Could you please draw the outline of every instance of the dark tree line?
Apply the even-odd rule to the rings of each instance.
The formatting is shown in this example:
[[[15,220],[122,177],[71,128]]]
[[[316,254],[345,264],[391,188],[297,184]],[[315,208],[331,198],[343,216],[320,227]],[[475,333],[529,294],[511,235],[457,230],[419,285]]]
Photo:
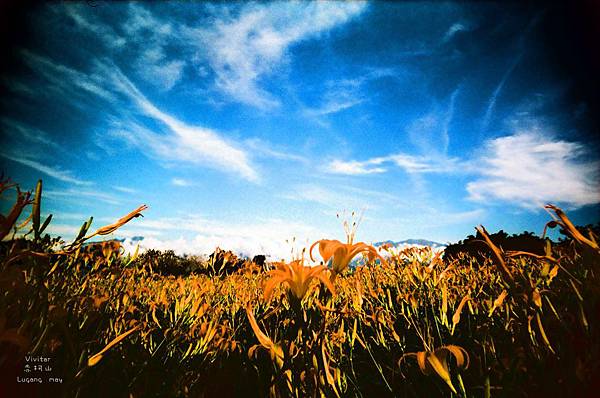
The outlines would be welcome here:
[[[510,235],[501,229],[500,231],[490,235],[491,240],[505,251],[525,251],[544,256],[547,238],[543,239],[532,232],[525,231],[519,234],[514,234]],[[449,259],[456,258],[459,253],[467,253],[481,261],[489,253],[489,249],[485,243],[481,234],[478,231],[476,235],[469,235],[465,239],[450,245],[444,250],[444,258]],[[583,226],[577,226],[577,229],[587,236],[590,230],[599,237],[600,233],[600,223]],[[568,245],[573,239],[562,229],[560,229],[561,236],[557,242],[550,242],[554,245]]]

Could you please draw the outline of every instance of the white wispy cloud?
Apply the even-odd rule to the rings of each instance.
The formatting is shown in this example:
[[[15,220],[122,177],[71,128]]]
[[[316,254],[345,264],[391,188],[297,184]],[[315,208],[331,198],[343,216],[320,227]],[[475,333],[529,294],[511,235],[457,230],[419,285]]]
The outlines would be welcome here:
[[[11,91],[15,93],[31,97],[35,97],[38,93],[35,87],[27,83],[25,79],[20,80],[15,77],[11,77],[10,79],[6,77],[1,77],[0,81],[4,85]]]
[[[164,91],[170,90],[182,78],[185,65],[185,61],[179,60],[168,60],[161,48],[151,48],[143,53],[138,62],[139,66],[136,70],[144,80],[151,82]]]
[[[438,156],[444,156],[447,152],[450,140],[450,125],[454,116],[456,98],[460,93],[461,87],[459,86],[450,95],[446,109],[440,109],[437,107],[423,116],[413,121],[407,128],[408,135],[412,143],[424,154],[434,154]]]
[[[450,173],[463,170],[459,160],[455,158],[419,156],[404,154],[398,154],[390,156],[390,158],[395,164],[409,173]]]
[[[175,186],[183,187],[187,187],[192,185],[192,183],[191,182],[181,178],[174,178],[171,180],[171,184]]]
[[[80,29],[87,31],[102,39],[102,40],[108,47],[115,48],[121,48],[126,44],[126,40],[118,34],[117,34],[113,28],[103,23],[96,18],[94,14],[94,7],[79,3],[63,3],[52,7],[57,12],[58,12],[68,16]]]
[[[240,145],[224,138],[217,131],[207,128],[189,125],[160,110],[145,97],[117,66],[96,62],[92,71],[84,73],[55,62],[47,58],[25,51],[24,55],[32,67],[43,75],[68,98],[83,91],[106,100],[113,104],[122,104],[121,100],[117,98],[117,94],[125,95],[128,100],[132,101],[144,115],[152,118],[166,126],[171,134],[165,135],[147,131],[144,138],[129,135],[129,142],[151,150],[162,159],[198,164],[239,175],[249,181],[256,182],[260,180],[258,172],[251,163],[249,155]],[[123,138],[129,134],[126,130],[121,129],[118,133]],[[69,178],[65,174],[62,178]]]
[[[449,173],[458,171],[462,168],[458,159],[454,158],[440,157],[431,157],[415,155],[411,155],[404,153],[399,153],[381,157],[377,157],[363,161],[350,160],[346,161],[337,159],[330,162],[326,165],[325,171],[335,174],[354,175],[381,174],[390,170],[390,165],[394,165],[402,169],[408,173]]]
[[[484,154],[476,162],[481,177],[467,184],[470,199],[483,202],[496,200],[513,203],[526,208],[538,208],[547,203],[556,203],[565,204],[575,207],[600,203],[600,181],[599,177],[600,162],[587,160],[585,148],[582,144],[551,138],[538,131],[529,131],[491,140],[486,145]]]
[[[282,198],[296,201],[316,203],[322,205],[330,210],[339,211],[343,209],[350,209],[354,210],[367,209],[375,209],[384,205],[395,204],[402,202],[402,200],[394,195],[381,191],[358,188],[352,186],[346,183],[330,183],[328,184],[307,183],[293,185],[281,195]]]
[[[136,66],[136,73],[147,82],[164,91],[170,90],[175,84],[181,80],[186,61],[168,56],[165,50],[167,46],[184,42],[178,32],[169,21],[154,14],[140,4],[130,3],[124,10],[122,24],[113,24],[103,21],[99,18],[95,8],[75,3],[69,3],[53,7],[53,9],[73,21],[78,29],[91,34],[107,47],[108,51],[116,57],[121,56],[126,49],[132,56],[133,62]]]
[[[106,192],[88,189],[67,189],[63,190],[48,190],[44,191],[44,196],[51,199],[60,200],[64,201],[65,200],[75,202],[80,202],[82,197],[85,198],[89,198],[106,203],[114,205],[122,204],[122,200],[119,198]]]
[[[127,18],[122,27],[130,40],[139,46],[141,50],[136,60],[138,75],[148,82],[164,91],[168,91],[182,79],[187,60],[178,57],[171,53],[167,54],[167,46],[178,46],[189,47],[187,42],[169,20],[153,13],[138,3],[130,3],[128,7]]]
[[[336,113],[353,107],[365,101],[361,98],[329,98],[326,102],[321,108],[313,110],[308,113],[313,113],[313,111],[315,115],[328,115]]]
[[[13,155],[12,154],[0,153],[1,156],[25,166],[32,168],[46,175],[64,182],[82,186],[94,184],[91,182],[74,177],[72,171],[64,170],[56,166],[49,166],[41,163],[36,160],[31,159],[25,156]]]
[[[316,36],[346,22],[363,11],[367,4],[363,2],[303,2],[252,4],[246,4],[234,18],[229,13],[216,17],[210,28],[192,28],[188,30],[190,38],[197,41],[200,49],[207,52],[206,59],[216,76],[216,87],[229,97],[237,101],[265,109],[279,105],[279,101],[276,97],[260,86],[260,78],[272,72],[287,61],[288,49],[294,44]]]
[[[496,106],[496,103],[506,83],[513,72],[521,61],[525,53],[525,41],[528,35],[542,17],[545,11],[540,11],[531,19],[522,35],[519,37],[517,55],[511,60],[507,69],[493,91],[488,101],[488,104],[482,120],[482,130],[486,131],[491,121],[492,116]]]
[[[330,126],[323,118],[355,107],[369,102],[371,98],[367,94],[367,85],[376,80],[384,78],[392,78],[399,79],[403,76],[398,70],[393,68],[371,67],[365,67],[363,73],[355,77],[335,80],[326,81],[318,104],[302,108],[302,114],[307,117],[314,120],[319,124],[325,126]]]
[[[492,93],[488,101],[488,104],[482,120],[482,130],[486,131],[488,127],[492,117],[493,112],[495,108],[497,100],[501,93],[508,79],[517,66],[520,62],[523,56],[524,52],[522,50],[518,55],[514,57],[506,71]]]
[[[327,166],[327,171],[334,174],[357,175],[361,175],[383,173],[388,169],[378,166],[389,160],[386,158],[376,158],[365,161],[358,161],[350,160],[352,161],[332,160]]]
[[[129,187],[119,186],[113,186],[114,189],[118,191],[130,194],[136,193],[139,191],[137,190]]]
[[[469,24],[462,22],[457,22],[453,24],[452,24],[446,32],[443,38],[442,42],[447,42],[451,39],[458,33],[463,31],[467,31],[471,30],[471,26]]]
[[[0,123],[4,125],[9,133],[10,136],[18,136],[19,138],[23,138],[31,142],[42,144],[55,149],[62,149],[59,145],[50,138],[49,134],[44,131],[16,121],[12,119],[4,118],[0,118]]]
[[[259,182],[259,174],[251,164],[248,153],[236,144],[227,140],[214,130],[202,127],[189,125],[160,110],[145,97],[137,88],[117,67],[106,67],[106,76],[112,76],[117,89],[129,97],[143,114],[160,122],[169,129],[170,134],[164,135],[154,133],[140,126],[134,134],[126,129],[115,132],[121,136],[128,139],[130,143],[150,149],[157,155],[167,160],[200,164],[239,175],[248,181]]]
[[[63,95],[65,99],[90,94],[102,98],[112,103],[116,100],[110,91],[104,88],[103,78],[95,74],[87,74],[61,64],[57,63],[46,57],[31,52],[26,50],[22,50],[23,58],[28,64],[33,69],[51,83],[53,88]]]
[[[327,82],[325,90],[320,107],[308,108],[303,112],[308,116],[316,117],[319,116],[325,116],[337,113],[349,109],[366,101],[365,95],[361,92],[363,84],[367,81],[367,76],[354,79],[347,79],[339,81],[333,81]]]
[[[172,23],[164,18],[152,13],[151,11],[143,7],[143,5],[139,3],[128,3],[127,18],[123,23],[121,27],[126,32],[128,36],[134,36],[143,33],[150,35],[152,40],[160,40],[160,37],[166,37],[176,34]],[[134,38],[134,40],[148,40],[148,37],[144,38]]]
[[[270,143],[264,140],[257,138],[251,138],[244,141],[246,147],[251,150],[253,154],[279,160],[293,161],[306,164],[310,161],[304,156],[294,153],[290,150],[283,147],[275,147]]]
[[[209,27],[173,23],[171,19],[137,3],[131,3],[124,7],[123,17],[115,24],[101,19],[94,8],[78,4],[68,4],[51,7],[57,14],[67,16],[79,30],[93,35],[115,56],[123,56],[125,49],[133,58],[137,75],[152,85],[164,91],[169,90],[182,79],[185,67],[193,64],[203,77],[207,66],[213,72],[214,86],[231,99],[262,108],[279,105],[279,99],[260,86],[261,79],[289,62],[289,47],[306,39],[314,38],[346,22],[366,9],[366,2],[355,1],[351,2],[295,2],[251,3],[240,6],[206,7],[207,11],[213,13]],[[336,106],[348,106],[341,103]]]

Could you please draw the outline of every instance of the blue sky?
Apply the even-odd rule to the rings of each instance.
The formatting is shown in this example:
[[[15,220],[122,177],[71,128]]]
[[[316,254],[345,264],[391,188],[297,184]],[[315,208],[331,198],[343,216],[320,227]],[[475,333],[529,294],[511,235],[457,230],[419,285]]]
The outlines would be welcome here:
[[[491,230],[540,232],[549,216],[541,208],[546,202],[562,205],[579,225],[600,221],[599,159],[590,105],[571,94],[576,81],[562,72],[547,51],[543,28],[549,11],[488,3],[319,2],[231,3],[52,3],[31,12],[32,38],[17,48],[20,68],[2,77],[2,84],[11,95],[2,98],[0,166],[23,187],[33,187],[39,177],[45,182],[44,212],[55,214],[51,232],[70,239],[86,217],[93,215],[99,227],[145,202],[150,207],[144,219],[136,219],[114,237],[144,236],[147,247],[173,248],[180,252],[210,252],[217,245],[250,254],[265,252],[278,256],[320,238],[344,238],[336,212],[365,210],[356,238],[367,241],[423,238],[443,242],[460,240],[481,223]]]

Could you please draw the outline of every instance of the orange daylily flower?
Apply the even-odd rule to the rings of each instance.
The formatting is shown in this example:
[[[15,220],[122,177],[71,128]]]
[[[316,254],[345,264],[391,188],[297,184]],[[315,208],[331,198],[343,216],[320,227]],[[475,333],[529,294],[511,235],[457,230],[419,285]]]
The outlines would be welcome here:
[[[311,247],[309,252],[311,260],[315,261],[312,255],[313,248],[318,244],[319,246],[319,252],[325,263],[332,259],[332,269],[335,274],[341,273],[347,267],[354,257],[360,253],[366,253],[370,261],[376,257],[380,259],[383,264],[387,263],[378,253],[376,249],[373,246],[360,242],[353,244],[351,239],[345,244],[337,240],[322,239],[314,243]]]
[[[325,272],[327,268],[321,265],[313,267],[303,265],[303,260],[296,260],[289,263],[281,263],[277,264],[276,269],[270,272],[271,277],[265,285],[264,294],[265,299],[269,299],[275,286],[285,282],[295,297],[301,300],[305,295],[313,278],[320,280],[332,294],[335,294],[335,289]]]

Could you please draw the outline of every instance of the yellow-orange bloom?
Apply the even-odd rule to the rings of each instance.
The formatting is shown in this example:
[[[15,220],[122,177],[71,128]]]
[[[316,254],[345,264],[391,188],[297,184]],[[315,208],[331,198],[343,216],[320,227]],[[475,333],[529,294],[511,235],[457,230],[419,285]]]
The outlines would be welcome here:
[[[287,283],[293,295],[300,300],[304,297],[308,289],[313,278],[320,280],[334,295],[335,292],[334,287],[325,273],[327,267],[321,266],[312,267],[303,265],[303,260],[296,260],[289,263],[281,263],[277,264],[276,269],[270,272],[271,277],[265,285],[264,294],[265,299],[269,299],[272,294],[273,289],[278,285],[282,283]]]
[[[319,252],[325,263],[332,259],[332,269],[335,274],[341,273],[347,267],[354,257],[360,253],[366,253],[370,261],[376,257],[380,259],[383,264],[387,262],[381,257],[373,246],[360,242],[353,244],[350,242],[345,244],[337,240],[332,240],[324,239],[316,242],[312,245],[309,252],[311,260],[315,261],[312,255],[313,248],[318,244],[319,246]]]

